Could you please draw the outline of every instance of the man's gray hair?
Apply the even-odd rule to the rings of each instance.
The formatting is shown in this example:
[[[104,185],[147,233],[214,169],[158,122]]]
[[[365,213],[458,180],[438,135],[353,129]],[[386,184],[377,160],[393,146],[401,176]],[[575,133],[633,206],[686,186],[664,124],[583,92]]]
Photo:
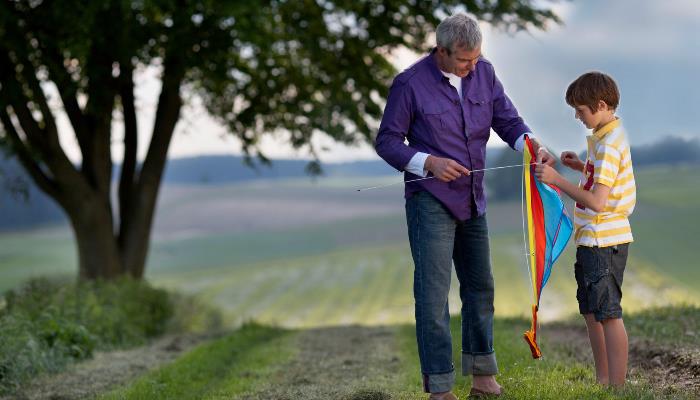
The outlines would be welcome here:
[[[475,49],[481,44],[482,38],[481,32],[478,24],[476,20],[462,13],[458,13],[454,15],[446,18],[438,25],[436,32],[436,40],[438,46],[446,48],[451,52],[457,47],[464,47],[470,51]]]

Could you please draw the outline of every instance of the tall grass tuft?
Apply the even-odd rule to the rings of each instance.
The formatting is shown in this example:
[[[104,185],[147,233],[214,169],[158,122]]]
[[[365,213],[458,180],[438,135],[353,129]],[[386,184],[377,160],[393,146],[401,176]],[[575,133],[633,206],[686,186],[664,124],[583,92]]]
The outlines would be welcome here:
[[[59,371],[72,362],[90,357],[95,349],[124,348],[141,344],[174,328],[179,330],[191,324],[188,315],[197,315],[201,321],[193,321],[196,326],[217,321],[214,317],[207,319],[201,315],[214,315],[209,310],[199,313],[191,311],[199,305],[163,290],[150,286],[147,282],[124,278],[114,281],[75,282],[37,278],[29,281],[20,288],[6,292],[0,306],[0,394],[10,393],[33,376],[42,373]],[[180,305],[186,305],[187,316],[173,317]]]

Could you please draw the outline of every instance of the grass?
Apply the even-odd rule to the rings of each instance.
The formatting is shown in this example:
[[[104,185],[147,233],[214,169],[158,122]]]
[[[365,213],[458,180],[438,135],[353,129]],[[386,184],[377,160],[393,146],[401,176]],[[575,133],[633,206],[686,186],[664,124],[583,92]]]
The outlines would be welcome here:
[[[227,337],[199,347],[170,365],[149,373],[134,383],[100,398],[103,399],[180,398],[185,399],[262,398],[255,394],[271,385],[289,384],[288,376],[295,376],[295,359],[306,357],[296,345],[302,330],[285,330],[252,324],[244,326]],[[691,399],[693,395],[679,391],[661,390],[640,379],[630,379],[624,389],[612,389],[595,385],[593,366],[571,357],[571,350],[547,341],[549,335],[559,323],[545,329],[540,341],[544,356],[540,361],[532,359],[527,345],[521,340],[522,332],[529,327],[529,321],[521,318],[495,318],[494,339],[500,370],[498,379],[507,391],[503,399],[625,399],[634,400],[657,399]],[[341,386],[347,381],[356,381],[341,398],[347,400],[392,399],[416,400],[425,398],[421,385],[421,377],[415,339],[415,327],[411,324],[400,324],[390,327],[393,334],[393,347],[382,351],[393,352],[399,361],[391,371],[378,371],[360,376],[340,372],[332,376],[345,382],[326,381],[318,382],[315,390],[308,380],[299,381],[301,385],[307,385],[303,392],[314,398],[324,391],[318,387]],[[697,324],[700,317],[700,307],[675,307],[635,314],[627,317],[626,321],[631,337],[650,339],[664,344],[669,335],[675,335]],[[459,317],[453,317],[451,324],[453,339],[453,360],[460,360]],[[457,379],[454,391],[461,398],[467,398],[471,377],[462,377],[457,364]],[[295,388],[280,387],[275,393],[294,399]],[[368,343],[356,343],[357,351],[364,351]],[[580,329],[585,336],[585,326],[581,323],[568,329]],[[336,342],[336,346],[345,346],[343,342]],[[697,348],[697,343],[688,343]]]
[[[413,316],[412,282],[413,268],[407,243],[398,243],[330,251],[324,254],[266,260],[253,263],[197,269],[196,271],[157,275],[156,281],[168,287],[199,294],[208,301],[220,307],[224,312],[228,322],[234,326],[249,319],[292,327],[304,327],[355,323],[368,324],[411,323]],[[496,284],[495,308],[498,316],[528,316],[531,297],[529,279],[522,257],[522,240],[519,235],[503,233],[493,236],[491,241],[494,277]],[[625,278],[623,304],[627,311],[636,311],[649,307],[683,303],[700,303],[697,293],[675,284],[675,280],[658,271],[655,265],[633,255]],[[574,250],[572,246],[560,259],[541,299],[541,317],[543,321],[560,319],[577,312],[573,272]],[[450,301],[452,313],[458,312],[459,301],[456,276],[454,276]]]
[[[78,284],[44,279],[36,279],[15,290],[6,293],[0,306],[0,389],[0,395],[11,394],[38,375],[62,371],[71,364],[92,357],[94,350],[108,351],[141,345],[153,338],[175,330],[180,334],[200,327],[207,332],[219,328],[206,322],[215,322],[217,314],[185,296],[173,296],[164,290],[154,288],[146,282],[125,279],[108,282],[86,282]]]
[[[606,388],[596,385],[593,366],[574,360],[558,346],[550,346],[546,341],[546,336],[540,339],[544,357],[540,360],[532,360],[528,346],[521,339],[523,331],[529,328],[529,321],[517,318],[496,318],[494,326],[494,346],[496,350],[500,372],[498,379],[506,391],[505,399],[628,399],[632,400],[647,399],[691,399],[693,395],[676,392],[663,393],[643,381],[629,381],[625,388],[620,390]],[[400,387],[405,389],[394,390],[391,398],[408,399],[423,399],[424,395],[420,386],[420,372],[414,330],[414,326],[403,326],[398,331],[398,340],[402,354],[404,368],[398,377]],[[663,338],[668,331],[662,333],[658,328],[663,325],[670,331],[682,330],[685,324],[692,324],[700,315],[700,309],[668,308],[674,316],[682,315],[691,310],[694,315],[691,320],[674,319],[658,320],[656,313],[637,314],[625,320],[630,329],[630,335],[648,338],[655,340]],[[471,384],[471,377],[462,377],[457,364],[457,379],[454,392],[461,398],[466,398]],[[451,327],[453,339],[453,360],[460,360],[459,325],[459,318],[453,317]],[[582,324],[579,329],[586,330]]]
[[[656,343],[672,347],[693,347],[700,348],[700,308],[695,306],[681,305],[647,309],[636,314],[631,318],[625,320],[626,327],[630,336],[648,338]]]
[[[0,293],[16,287],[31,278],[38,277],[75,276],[77,262],[72,234],[68,230],[61,228],[12,233],[0,233]]]
[[[127,387],[116,390],[98,398],[103,399],[150,399],[228,399],[235,395],[254,390],[256,386],[268,381],[284,362],[294,356],[293,333],[287,330],[253,324],[248,324],[227,337],[200,346],[171,364],[143,376]]]
[[[187,238],[154,238],[147,274],[152,283],[198,295],[223,309],[229,326],[238,326],[251,319],[270,325],[297,328],[358,323],[371,325],[397,324],[399,342],[408,360],[397,373],[397,386],[388,387],[399,398],[421,398],[413,333],[412,264],[406,236],[405,222],[399,207],[394,214],[360,217],[332,222],[257,231],[218,232]],[[658,169],[637,170],[639,205],[631,220],[636,241],[632,246],[625,279],[623,305],[626,312],[677,304],[700,304],[700,275],[692,241],[700,235],[700,215],[696,211],[700,189],[693,171]],[[520,318],[529,314],[530,288],[523,257],[519,203],[489,204],[493,272],[496,284],[496,343],[505,383],[514,390],[509,396],[541,394],[543,398],[578,398],[646,398],[644,387],[631,386],[627,395],[590,387],[591,368],[556,355],[534,364],[519,337],[528,323]],[[269,348],[246,332],[255,332],[288,358],[294,332],[250,325],[209,350],[197,350],[201,355],[186,362],[178,361],[166,375],[152,375],[130,399],[167,387],[172,382],[194,381],[192,391],[183,391],[193,398],[216,398],[220,392],[239,393],[247,392],[276,372],[268,369],[275,356],[265,353]],[[33,275],[75,275],[75,252],[71,234],[66,229],[0,235],[0,290],[11,288]],[[627,320],[631,336],[653,336],[660,343],[687,345],[696,344],[700,319],[683,307],[646,310],[643,318]],[[575,284],[573,277],[574,248],[570,246],[555,266],[555,270],[543,295],[540,316],[542,321],[561,319],[576,313]],[[357,201],[347,198],[347,187],[339,182],[323,189],[322,196],[337,203]],[[314,188],[291,182],[278,185],[289,190],[289,201],[303,201],[303,194]],[[249,185],[239,199],[275,194],[266,186]],[[458,313],[457,285],[454,274],[450,302],[452,314]],[[187,362],[202,366],[202,371],[187,371]],[[258,366],[234,372],[239,364]],[[222,351],[229,347],[239,349],[234,355]],[[546,381],[565,382],[567,386],[553,383],[541,386]],[[214,377],[209,388],[204,375]],[[221,190],[221,195],[234,195],[230,190]],[[461,377],[457,386],[467,383]]]

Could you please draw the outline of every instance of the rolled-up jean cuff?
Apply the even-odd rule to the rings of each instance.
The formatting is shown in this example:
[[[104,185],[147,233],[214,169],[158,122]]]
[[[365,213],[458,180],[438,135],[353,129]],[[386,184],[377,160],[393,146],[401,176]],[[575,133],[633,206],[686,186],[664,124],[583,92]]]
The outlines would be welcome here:
[[[469,375],[496,375],[499,373],[495,353],[495,352],[485,354],[474,354],[462,353],[462,375],[466,376]]]
[[[439,393],[444,392],[451,391],[454,386],[455,380],[455,374],[453,370],[451,372],[439,374],[423,374],[424,391],[427,393]]]

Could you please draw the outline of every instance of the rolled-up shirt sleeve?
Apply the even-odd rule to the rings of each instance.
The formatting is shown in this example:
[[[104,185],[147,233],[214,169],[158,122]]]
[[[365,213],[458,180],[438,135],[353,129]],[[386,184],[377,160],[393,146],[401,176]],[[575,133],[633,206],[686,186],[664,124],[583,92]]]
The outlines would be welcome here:
[[[425,168],[425,163],[429,155],[429,154],[421,152],[417,152],[411,159],[407,165],[406,164],[405,170],[411,173],[422,177],[426,177],[428,172]]]
[[[404,142],[409,130],[413,116],[412,98],[409,85],[400,82],[398,76],[391,87],[378,133],[375,142],[375,149],[378,155],[394,168],[400,171],[404,171],[411,160],[418,151],[408,146]]]
[[[493,110],[492,128],[499,136],[504,141],[512,148],[522,152],[522,140],[521,138],[523,134],[531,131],[519,115],[517,109],[506,94],[502,84],[494,72],[494,82],[492,94]],[[517,142],[520,138],[520,143]]]
[[[519,152],[523,152],[524,148],[524,139],[527,134],[530,139],[534,139],[534,135],[530,132],[526,132],[522,134],[516,139],[516,140],[514,144],[513,149]]]

